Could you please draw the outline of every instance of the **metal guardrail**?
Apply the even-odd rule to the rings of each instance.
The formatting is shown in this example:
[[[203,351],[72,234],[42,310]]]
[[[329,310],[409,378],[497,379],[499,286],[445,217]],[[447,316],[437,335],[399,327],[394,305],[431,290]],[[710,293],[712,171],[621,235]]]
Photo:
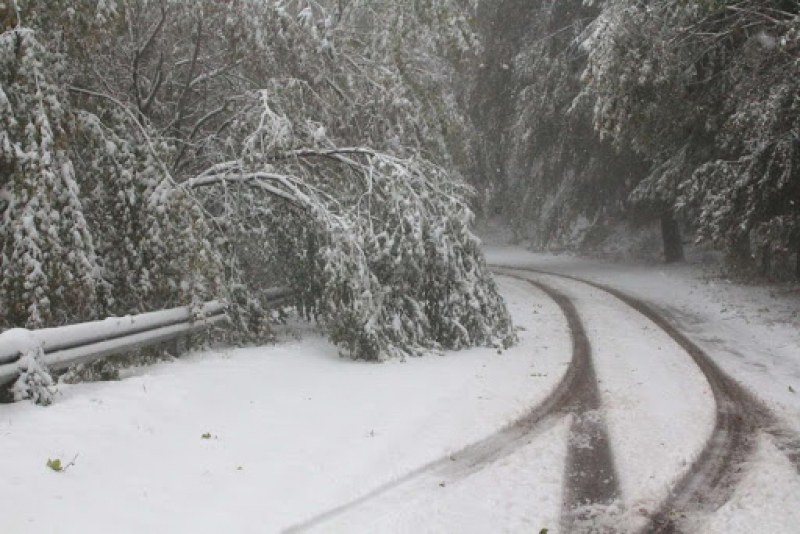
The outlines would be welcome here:
[[[43,351],[42,363],[51,371],[61,371],[75,364],[92,362],[107,356],[122,354],[138,348],[156,345],[201,330],[228,319],[225,303],[218,301],[212,301],[202,305],[199,309],[188,306],[130,316],[120,317],[60,327],[35,330],[13,329],[0,333],[0,386],[16,379],[19,374],[18,360],[27,352],[41,347]],[[274,308],[286,303],[293,296],[290,288],[272,288],[265,291],[268,305]]]

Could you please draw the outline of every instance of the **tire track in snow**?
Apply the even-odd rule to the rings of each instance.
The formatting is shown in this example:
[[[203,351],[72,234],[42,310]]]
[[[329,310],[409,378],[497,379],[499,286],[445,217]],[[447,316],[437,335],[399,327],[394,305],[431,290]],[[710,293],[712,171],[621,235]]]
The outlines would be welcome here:
[[[710,356],[646,303],[615,289],[592,283],[585,282],[611,294],[649,319],[677,342],[692,358],[706,377],[713,392],[716,405],[716,421],[712,436],[686,475],[676,484],[671,496],[652,519],[646,532],[671,533],[681,532],[681,519],[686,516],[715,510],[731,497],[743,474],[743,470],[739,468],[755,451],[759,430],[769,433],[783,443],[783,448],[790,460],[799,468],[797,452],[784,448],[792,439],[790,435],[781,431],[777,419],[763,403],[719,367]]]
[[[730,498],[742,477],[741,466],[754,452],[758,430],[772,435],[781,449],[800,473],[800,437],[781,425],[777,417],[758,399],[723,371],[703,350],[645,302],[612,287],[568,275],[534,269],[496,266],[504,275],[510,272],[525,272],[558,277],[582,283],[610,294],[648,319],[667,334],[689,354],[706,378],[712,390],[716,406],[715,426],[711,437],[688,471],[675,485],[670,496],[650,519],[649,524],[641,531],[648,533],[681,533],[686,518],[713,512]]]
[[[561,418],[570,415],[574,417],[571,427],[567,460],[565,496],[562,509],[562,527],[565,532],[574,532],[572,525],[574,521],[584,519],[582,511],[591,509],[595,505],[608,505],[617,498],[619,491],[606,429],[599,415],[599,395],[591,357],[591,349],[583,326],[573,304],[566,296],[547,285],[518,276],[508,276],[537,287],[556,303],[566,319],[573,343],[571,360],[566,372],[553,391],[540,403],[523,416],[499,431],[451,455],[437,459],[397,479],[384,484],[356,499],[324,512],[284,530],[285,534],[301,532],[318,526],[408,483],[427,475],[437,475],[451,480],[463,478],[517,450]]]
[[[567,319],[573,342],[573,365],[576,377],[570,382],[571,394],[565,395],[557,411],[573,416],[568,444],[561,526],[562,532],[581,532],[581,522],[591,522],[593,516],[612,506],[619,497],[619,484],[606,427],[600,411],[601,404],[596,375],[592,361],[590,343],[581,319],[572,301],[564,294],[541,282],[510,275],[534,285],[556,302]]]

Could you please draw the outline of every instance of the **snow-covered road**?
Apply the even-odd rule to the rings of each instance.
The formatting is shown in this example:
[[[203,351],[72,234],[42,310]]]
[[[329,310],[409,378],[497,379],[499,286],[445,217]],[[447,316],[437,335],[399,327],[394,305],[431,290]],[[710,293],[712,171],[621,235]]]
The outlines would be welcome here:
[[[604,519],[624,525],[627,532],[647,526],[646,519],[657,512],[676,482],[686,473],[713,432],[715,420],[713,394],[705,378],[690,356],[667,334],[634,309],[608,293],[574,280],[514,270],[499,270],[503,273],[514,273],[546,284],[566,296],[575,306],[589,338],[600,398],[596,417],[602,417],[606,423],[620,483],[620,509],[626,517],[617,517],[619,510]]]
[[[312,331],[302,331],[302,339],[270,347],[204,353],[137,371],[120,382],[65,386],[55,404],[46,408],[20,403],[0,407],[0,531],[13,533],[200,532],[276,532],[355,499],[495,433],[541,403],[560,380],[569,362],[570,337],[557,306],[530,285],[507,279],[502,286],[521,331],[521,344],[499,355],[495,350],[479,349],[382,364],[361,363],[339,358],[336,349]],[[510,525],[552,526],[558,522],[563,454],[559,428],[555,428],[540,442],[517,452],[511,447],[497,464],[499,473],[482,472],[462,485],[433,488],[459,506],[436,506],[443,524],[470,526],[477,516],[492,525],[490,512]],[[531,508],[529,496],[504,475],[522,465],[530,466],[518,478],[538,493],[537,504]],[[62,474],[45,468],[48,458],[71,459],[78,453],[77,464]]]
[[[65,386],[55,405],[45,408],[24,404],[0,406],[0,524],[2,532],[283,532],[504,532],[654,531],[659,528],[696,532],[793,532],[800,521],[800,478],[797,465],[798,404],[775,387],[756,398],[716,369],[716,365],[755,392],[772,378],[795,380],[787,370],[800,369],[797,339],[774,324],[769,342],[784,347],[764,358],[747,353],[765,367],[764,375],[753,378],[753,365],[737,366],[726,359],[725,347],[741,339],[752,341],[767,327],[754,320],[745,301],[735,301],[751,327],[719,342],[728,321],[706,316],[707,325],[690,312],[708,312],[711,306],[692,274],[617,268],[573,259],[541,256],[510,249],[493,249],[489,260],[518,269],[504,271],[500,284],[520,331],[520,344],[502,354],[483,348],[376,365],[338,359],[335,349],[308,328],[301,338],[270,347],[201,353],[173,362],[135,371],[119,382]],[[533,272],[531,268],[562,272],[618,287],[658,307],[656,320],[636,304],[578,280]],[[44,467],[48,458],[72,459],[77,453],[76,465],[59,474]],[[724,419],[741,408],[746,425]],[[699,366],[693,345],[713,366]],[[690,336],[669,330],[673,321]]]
[[[698,268],[690,266],[634,266],[531,253],[505,246],[488,250],[490,261],[556,284],[579,289],[571,294],[586,323],[602,325],[590,333],[599,380],[606,380],[603,412],[608,419],[622,481],[630,481],[622,495],[622,518],[613,528],[624,531],[663,532],[758,532],[768,525],[771,532],[795,532],[800,521],[800,432],[799,403],[792,386],[800,377],[800,333],[797,314],[800,302],[797,296],[782,297],[757,289],[750,290],[706,278]],[[627,357],[619,352],[629,341],[636,317],[614,321],[622,316],[599,307],[608,297],[649,321],[644,327],[651,330],[638,356],[628,348]],[[663,429],[664,425],[680,433],[682,424],[693,429],[667,445],[668,455],[651,444],[636,442]],[[643,388],[613,386],[644,371]],[[712,433],[704,443],[696,433],[704,427],[709,432],[709,405],[715,410]],[[680,359],[683,348],[683,362],[670,373],[658,368],[673,359],[672,352]],[[640,414],[618,407],[630,392]],[[662,464],[681,457],[681,449],[695,452],[667,470]],[[681,347],[670,351],[659,337],[665,333]],[[614,347],[616,364],[604,357],[604,346]],[[701,391],[707,402],[691,400],[692,390]],[[668,496],[654,513],[657,494]],[[618,369],[604,377],[603,368],[610,364]],[[679,414],[682,403],[695,413]],[[669,482],[659,492],[658,479]],[[636,363],[625,371],[619,363]],[[662,471],[643,480],[648,471]],[[666,409],[658,410],[658,395]],[[656,390],[655,397],[644,390]]]

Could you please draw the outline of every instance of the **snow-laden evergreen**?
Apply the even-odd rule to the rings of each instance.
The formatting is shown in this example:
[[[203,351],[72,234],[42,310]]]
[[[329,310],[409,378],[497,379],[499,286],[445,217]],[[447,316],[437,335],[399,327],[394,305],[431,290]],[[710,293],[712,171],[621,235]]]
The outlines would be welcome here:
[[[494,198],[496,211],[509,211],[515,230],[538,246],[591,246],[608,233],[607,225],[625,220],[636,224],[661,222],[665,258],[669,261],[682,258],[682,232],[726,251],[730,265],[759,268],[763,275],[781,277],[800,276],[800,173],[798,169],[798,124],[800,7],[796,1],[777,0],[728,2],[607,0],[600,2],[578,0],[522,2],[508,0],[487,4],[485,74],[475,87],[475,97],[484,104],[474,112],[490,142],[480,159],[486,179],[482,185]]]
[[[633,201],[658,201],[669,209],[682,209],[682,215],[697,231],[698,238],[714,242],[728,252],[734,261],[757,264],[764,274],[786,275],[793,254],[800,274],[800,173],[798,169],[800,125],[797,120],[800,103],[800,40],[800,8],[797,3],[783,1],[726,3],[714,2],[655,2],[648,5],[619,0],[606,2],[599,18],[593,23],[584,45],[590,55],[584,77],[586,88],[595,102],[594,115],[596,129],[619,144],[630,146],[652,162],[652,170],[633,191]]]
[[[0,194],[2,214],[0,232],[0,326],[16,325],[34,328],[93,317],[96,310],[95,285],[101,276],[92,236],[85,217],[81,193],[69,149],[74,128],[65,103],[67,99],[60,77],[65,59],[47,51],[31,29],[16,28],[0,34]]]

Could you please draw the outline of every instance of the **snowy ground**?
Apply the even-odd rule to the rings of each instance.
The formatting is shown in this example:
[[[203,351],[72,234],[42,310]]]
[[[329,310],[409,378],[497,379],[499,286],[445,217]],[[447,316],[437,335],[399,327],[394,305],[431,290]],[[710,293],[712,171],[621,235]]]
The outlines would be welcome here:
[[[464,470],[460,455],[468,445],[493,436],[541,402],[563,377],[573,348],[564,318],[556,304],[527,282],[502,277],[501,288],[521,329],[519,346],[499,354],[486,348],[373,365],[338,358],[335,349],[309,329],[277,346],[201,353],[174,362],[137,370],[120,382],[65,386],[54,406],[43,408],[24,403],[0,406],[0,507],[3,533],[198,532],[278,532],[288,529],[319,532],[520,532],[559,531],[570,417],[558,416],[505,448],[504,453]],[[613,526],[626,530],[653,511],[701,449],[713,424],[714,403],[704,378],[676,344],[641,316],[604,293],[560,278],[538,277],[572,299],[590,338],[601,400],[601,416],[607,425],[625,513]],[[507,247],[488,248],[491,262],[571,274],[612,285],[657,305],[728,372],[762,399],[796,431],[800,423],[800,298],[708,279],[694,266],[634,266],[531,253]],[[701,532],[797,532],[800,480],[794,467],[768,436],[760,436],[756,453],[744,467],[744,479],[729,502],[702,523]],[[59,474],[45,467],[47,459],[73,460],[76,464]]]
[[[544,398],[560,379],[569,358],[570,340],[558,307],[526,283],[506,280],[502,285],[521,331],[521,344],[500,355],[487,348],[383,364],[355,363],[338,357],[334,348],[311,332],[303,332],[303,339],[272,347],[205,353],[143,370],[120,382],[62,386],[63,396],[47,409],[24,403],[0,407],[0,512],[4,532],[276,532],[360,496],[381,485],[498,430]],[[539,441],[504,459],[478,478],[444,487],[432,484],[442,498],[394,515],[414,529],[415,515],[426,509],[424,518],[439,517],[440,525],[463,525],[467,532],[477,516],[486,524],[553,527],[559,516],[563,448],[557,427]],[[76,464],[63,473],[55,473],[44,466],[49,457],[71,460],[77,454]],[[524,506],[507,473],[529,477]],[[382,503],[398,498],[390,493]]]

